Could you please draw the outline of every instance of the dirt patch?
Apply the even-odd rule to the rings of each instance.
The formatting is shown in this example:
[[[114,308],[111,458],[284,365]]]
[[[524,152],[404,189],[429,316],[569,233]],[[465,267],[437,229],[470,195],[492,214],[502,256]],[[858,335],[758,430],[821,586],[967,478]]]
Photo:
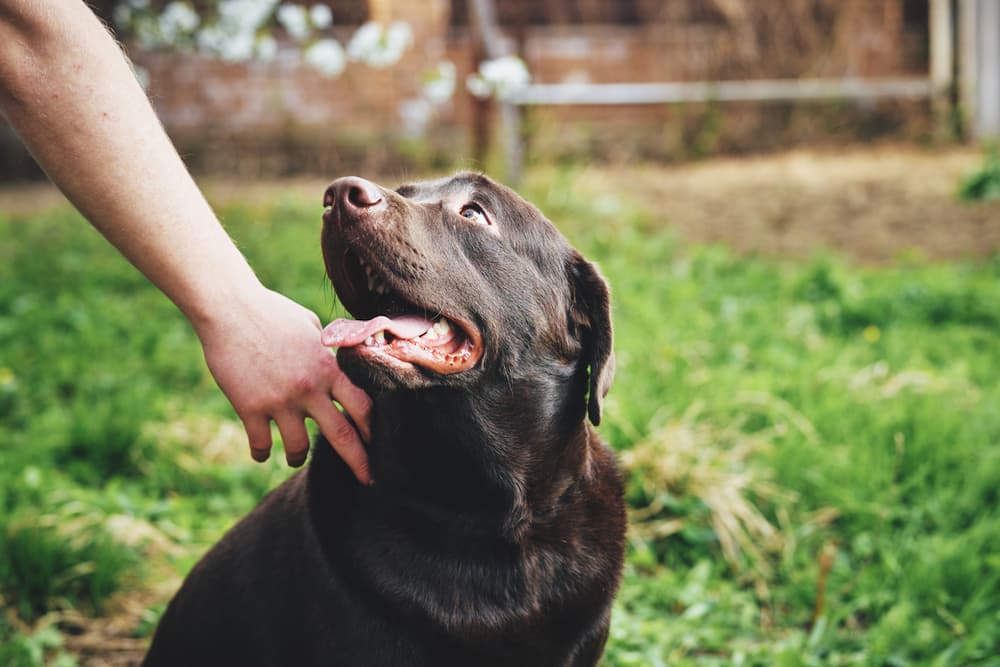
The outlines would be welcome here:
[[[744,159],[719,159],[674,167],[638,167],[627,170],[588,169],[580,183],[590,191],[614,188],[619,196],[634,198],[640,207],[653,213],[658,221],[675,229],[684,241],[729,244],[737,250],[775,256],[804,257],[828,248],[865,263],[882,263],[913,255],[934,259],[958,259],[987,256],[1000,251],[1000,201],[966,205],[954,197],[960,179],[983,164],[982,153],[973,149],[924,152],[915,149],[883,149],[832,154],[802,151]]]
[[[882,263],[913,255],[934,259],[959,259],[988,256],[1000,251],[1000,202],[963,204],[954,197],[960,179],[983,164],[982,152],[972,148],[926,151],[910,148],[884,147],[838,152],[799,151],[747,158],[722,158],[673,166],[641,165],[627,168],[594,166],[581,172],[575,186],[590,193],[608,192],[631,199],[654,216],[657,223],[674,228],[683,240],[701,243],[724,243],[740,251],[776,256],[805,257],[828,248],[865,263]],[[277,196],[314,197],[319,209],[322,193],[329,179],[319,177],[284,181],[240,181],[211,179],[202,184],[213,203],[273,201]],[[24,214],[61,203],[61,196],[52,186],[0,186],[0,212]],[[380,183],[393,184],[400,180],[399,174],[381,178]]]
[[[50,612],[28,625],[19,620],[12,610],[5,611],[5,620],[23,635],[33,635],[45,628],[55,628],[61,636],[62,644],[57,651],[72,655],[81,667],[139,667],[151,638],[136,636],[137,628],[149,623],[150,606],[163,602],[180,583],[175,577],[167,580],[166,584],[119,594],[107,601],[103,615],[94,617],[73,609],[57,610]],[[47,651],[45,665],[55,656],[53,651]]]

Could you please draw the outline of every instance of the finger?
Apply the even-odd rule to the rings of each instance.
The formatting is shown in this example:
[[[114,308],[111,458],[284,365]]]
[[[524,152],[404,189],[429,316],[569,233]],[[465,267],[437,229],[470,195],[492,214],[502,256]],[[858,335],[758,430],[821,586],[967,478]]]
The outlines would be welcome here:
[[[351,470],[362,485],[371,485],[373,481],[370,471],[367,453],[357,431],[348,419],[326,400],[312,407],[310,414],[332,447]]]
[[[270,425],[270,420],[264,417],[244,417],[243,422],[248,438],[252,458],[258,462],[262,462],[267,461],[270,456],[270,452],[272,445],[272,439]]]
[[[305,425],[303,416],[291,413],[284,413],[275,418],[283,443],[287,465],[294,467],[299,467],[304,463],[307,457],[309,445],[309,436]]]
[[[332,376],[332,391],[334,399],[341,405],[354,423],[361,438],[365,442],[369,442],[371,437],[370,423],[372,407],[372,400],[364,391],[351,382],[338,366]]]

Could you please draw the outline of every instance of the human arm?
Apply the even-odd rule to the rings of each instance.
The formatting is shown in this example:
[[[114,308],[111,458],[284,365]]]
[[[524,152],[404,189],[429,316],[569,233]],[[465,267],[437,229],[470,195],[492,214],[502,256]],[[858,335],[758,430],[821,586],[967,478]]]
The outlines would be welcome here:
[[[278,423],[289,464],[301,464],[309,445],[304,419],[311,416],[361,482],[370,482],[366,454],[358,433],[330,401],[333,394],[367,439],[370,399],[346,379],[328,350],[320,342],[320,322],[313,313],[263,286],[218,221],[172,145],[119,48],[95,15],[79,0],[0,0],[0,109],[48,175],[89,221],[184,312],[201,340],[209,369],[244,423],[254,458],[264,460],[271,447],[270,419]]]

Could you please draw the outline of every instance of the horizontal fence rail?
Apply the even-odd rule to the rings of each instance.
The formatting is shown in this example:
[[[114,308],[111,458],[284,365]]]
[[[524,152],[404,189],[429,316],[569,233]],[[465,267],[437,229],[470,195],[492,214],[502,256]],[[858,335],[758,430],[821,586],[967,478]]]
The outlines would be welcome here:
[[[930,98],[937,92],[937,88],[929,78],[845,79],[788,79],[700,82],[647,83],[582,83],[532,84],[514,94],[510,101],[519,106],[542,105],[632,105],[722,101],[781,101],[839,99]]]

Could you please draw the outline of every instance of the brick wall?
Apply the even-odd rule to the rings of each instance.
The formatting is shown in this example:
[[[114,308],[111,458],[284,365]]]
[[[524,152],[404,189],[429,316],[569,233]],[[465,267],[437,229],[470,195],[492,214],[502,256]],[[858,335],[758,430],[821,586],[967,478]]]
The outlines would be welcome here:
[[[230,64],[192,55],[132,52],[133,60],[150,74],[149,94],[162,120],[196,170],[261,173],[340,169],[338,163],[377,162],[406,159],[393,140],[405,134],[403,120],[407,103],[419,97],[423,72],[445,57],[459,67],[456,98],[439,108],[426,129],[431,153],[447,157],[467,152],[470,119],[476,108],[464,90],[464,78],[475,65],[466,28],[450,24],[450,0],[376,0],[369,4],[373,19],[405,19],[413,29],[415,41],[401,63],[383,71],[353,62],[339,78],[330,79],[301,64],[293,50],[283,51],[270,63]],[[920,45],[923,35],[904,22],[901,0],[842,0],[827,34],[782,24],[710,21],[623,25],[530,26],[508,29],[537,81],[641,82],[849,75],[867,77],[921,75],[926,67]],[[528,128],[544,133],[558,127],[558,136],[532,138],[535,146],[581,136],[581,130],[563,124],[581,123],[593,134],[625,122],[620,131],[661,132],[666,123],[678,122],[678,111],[655,106],[629,109],[583,108],[531,110]],[[747,122],[730,126],[731,145],[740,146],[740,134],[760,132],[761,123]],[[773,107],[740,105],[738,114],[774,120]],[[345,45],[353,29],[342,26],[337,36]],[[582,150],[595,141],[592,135],[578,148]],[[8,143],[0,142],[0,151],[9,152]],[[725,150],[727,143],[716,143],[715,148]]]

